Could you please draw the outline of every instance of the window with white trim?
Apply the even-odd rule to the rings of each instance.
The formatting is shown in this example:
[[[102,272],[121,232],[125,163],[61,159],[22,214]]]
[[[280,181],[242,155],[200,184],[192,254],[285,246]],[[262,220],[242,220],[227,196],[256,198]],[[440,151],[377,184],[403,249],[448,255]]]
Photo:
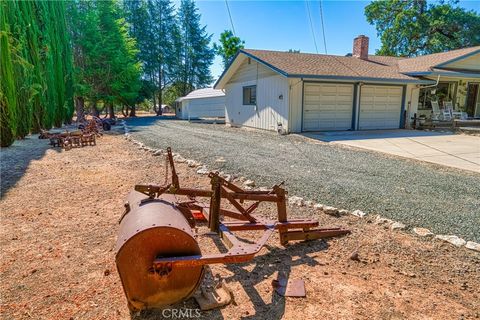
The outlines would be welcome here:
[[[243,105],[256,105],[256,85],[251,85],[253,86],[247,86],[243,87]]]

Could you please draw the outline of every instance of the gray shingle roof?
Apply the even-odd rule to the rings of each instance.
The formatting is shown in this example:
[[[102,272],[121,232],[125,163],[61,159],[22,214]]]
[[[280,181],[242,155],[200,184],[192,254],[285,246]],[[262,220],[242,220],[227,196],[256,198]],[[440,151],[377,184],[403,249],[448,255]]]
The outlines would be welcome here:
[[[402,81],[414,81],[419,79],[405,74],[411,72],[424,72],[433,71],[433,67],[437,65],[480,50],[480,47],[472,47],[441,53],[433,54],[412,58],[408,58],[381,56],[369,55],[369,60],[364,60],[349,56],[341,56],[305,53],[297,53],[265,50],[243,49],[242,52],[261,61],[281,73],[287,76],[318,77],[334,77],[376,79]]]

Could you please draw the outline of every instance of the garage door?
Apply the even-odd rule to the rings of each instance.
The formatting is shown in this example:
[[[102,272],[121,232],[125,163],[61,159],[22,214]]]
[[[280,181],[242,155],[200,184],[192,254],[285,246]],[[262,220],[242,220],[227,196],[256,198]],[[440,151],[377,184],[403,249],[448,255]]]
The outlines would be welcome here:
[[[361,89],[359,123],[359,130],[372,129],[398,129],[400,126],[400,118],[402,106],[402,100],[403,88],[399,86],[374,86],[366,85],[361,87]]]
[[[352,126],[352,114],[353,106],[354,86],[349,84],[316,84],[304,83],[304,90],[303,125],[303,131],[341,130],[349,130]]]
[[[190,115],[190,118],[197,118],[220,117],[225,117],[225,97],[219,97],[216,98],[193,99],[189,101],[186,112],[187,116]]]

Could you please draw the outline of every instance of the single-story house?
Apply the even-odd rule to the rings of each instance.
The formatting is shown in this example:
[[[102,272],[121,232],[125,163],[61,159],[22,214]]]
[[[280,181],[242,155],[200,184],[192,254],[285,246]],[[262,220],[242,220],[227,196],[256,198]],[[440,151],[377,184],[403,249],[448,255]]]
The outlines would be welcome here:
[[[175,109],[176,117],[180,119],[195,119],[204,118],[225,117],[225,95],[223,91],[210,88],[205,88],[203,89],[198,89],[191,92],[186,96],[178,98],[175,102]]]
[[[353,51],[351,55],[343,56],[245,49],[240,50],[215,84],[214,88],[224,90],[226,95],[226,123],[235,126],[246,126],[269,130],[281,130],[285,132],[295,132],[333,130],[391,129],[408,127],[414,115],[432,115],[432,101],[439,102],[440,107],[447,105],[472,117],[480,117],[480,47],[474,47],[410,58],[368,55],[369,38],[363,35],[354,39]]]

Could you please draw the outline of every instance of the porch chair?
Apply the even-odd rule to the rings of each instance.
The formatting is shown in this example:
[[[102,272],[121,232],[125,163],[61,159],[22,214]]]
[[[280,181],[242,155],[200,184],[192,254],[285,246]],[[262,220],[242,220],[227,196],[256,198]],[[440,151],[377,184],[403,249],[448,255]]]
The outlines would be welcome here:
[[[433,113],[432,118],[432,120],[441,120],[450,121],[452,120],[452,116],[450,112],[444,109],[440,109],[438,101],[431,101],[432,109]]]
[[[464,120],[468,118],[468,114],[465,112],[459,111],[455,111],[454,108],[452,101],[446,101],[445,104],[445,109],[449,111],[454,119],[459,119]]]

